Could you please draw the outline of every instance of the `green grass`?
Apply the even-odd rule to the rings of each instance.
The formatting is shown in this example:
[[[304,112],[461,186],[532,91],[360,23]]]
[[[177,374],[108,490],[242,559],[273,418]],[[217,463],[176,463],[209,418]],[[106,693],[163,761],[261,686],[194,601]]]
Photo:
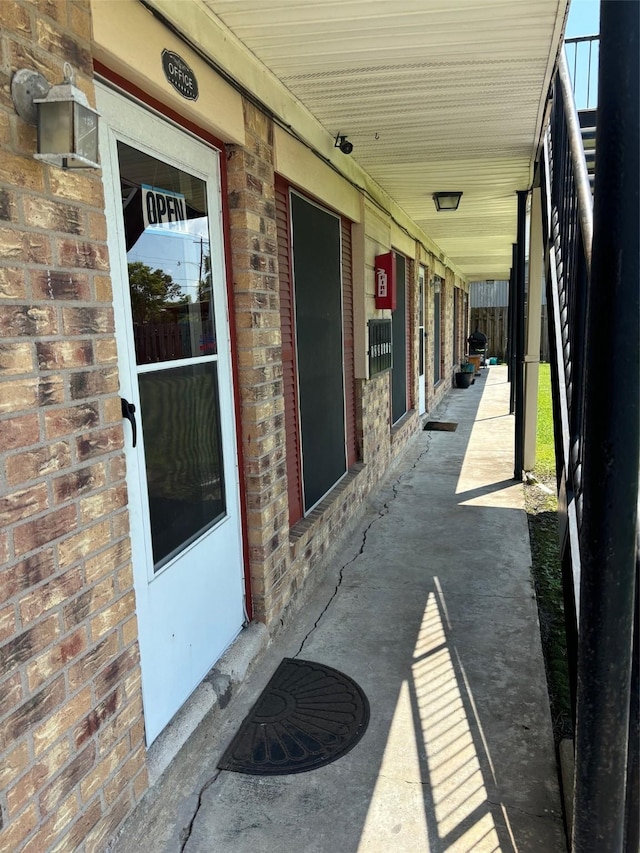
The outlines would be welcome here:
[[[542,480],[552,479],[555,475],[555,458],[550,367],[549,363],[541,363],[539,371],[538,416],[536,438],[536,460],[535,475]]]
[[[541,636],[555,740],[571,736],[571,716],[561,571],[558,542],[557,502],[555,487],[555,459],[551,394],[550,368],[549,364],[540,364],[539,386],[535,479],[552,491],[551,495],[535,484],[525,486],[525,504],[528,516],[532,559],[532,572],[538,607]]]

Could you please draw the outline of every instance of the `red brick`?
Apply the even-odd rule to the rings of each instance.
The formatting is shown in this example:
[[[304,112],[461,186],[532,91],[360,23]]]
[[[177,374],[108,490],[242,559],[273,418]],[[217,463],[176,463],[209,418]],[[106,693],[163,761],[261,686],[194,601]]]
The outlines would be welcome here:
[[[18,300],[26,298],[25,274],[24,269],[7,267],[0,267],[0,299],[9,299]]]
[[[0,661],[2,665],[0,672],[9,673],[15,667],[25,662],[52,643],[60,634],[57,616],[53,615],[15,637],[0,647]]]
[[[81,628],[70,636],[46,651],[27,665],[27,676],[29,689],[33,691],[39,688],[41,684],[65,666],[86,649],[87,641],[85,628]]]
[[[51,193],[57,198],[89,204],[104,211],[104,196],[102,182],[99,175],[92,175],[88,173],[79,173],[68,170],[52,169],[49,174],[49,181]]]
[[[108,515],[119,509],[125,507],[127,503],[127,489],[125,483],[120,483],[89,497],[83,499],[80,503],[80,513],[81,523],[89,522],[100,517]]]
[[[109,839],[113,836],[120,825],[131,811],[133,805],[126,791],[115,804],[114,803],[108,813],[94,828],[87,836],[85,840],[85,849],[86,853],[101,853],[104,849]]]
[[[66,604],[63,611],[63,618],[66,631],[70,630],[90,616],[96,613],[114,599],[114,581],[112,577],[108,577]]]
[[[84,241],[68,239],[59,240],[58,247],[59,259],[61,266],[108,271],[109,266],[107,249],[105,245]]]
[[[118,646],[117,633],[110,634],[78,661],[70,666],[68,670],[68,678],[69,688],[73,691],[93,680],[94,676],[98,673],[103,666],[113,660],[117,652]]]
[[[94,345],[95,355],[95,360],[97,364],[113,364],[117,363],[117,348],[115,338],[109,338],[107,339],[100,339],[96,340]]]
[[[48,406],[64,402],[64,384],[61,376],[50,374],[42,376],[38,384],[38,406]]]
[[[65,693],[64,676],[60,675],[53,683],[49,684],[9,715],[0,725],[0,749],[4,750],[15,741],[31,730],[55,708],[59,706],[64,699]],[[50,745],[55,741],[51,740],[46,746]]]
[[[121,592],[126,592],[133,587],[133,573],[132,564],[129,562],[116,573],[117,589]]]
[[[109,307],[102,307],[98,308],[90,307],[70,307],[62,309],[63,319],[63,328],[65,335],[73,336],[78,335],[113,333],[114,329],[113,310]]]
[[[101,698],[105,693],[113,688],[139,664],[139,657],[137,644],[126,649],[119,657],[108,664],[94,679],[94,686],[97,698]]]
[[[149,786],[149,780],[146,766],[136,777],[133,782],[133,786],[135,802],[136,804],[138,802],[147,790]]]
[[[129,561],[131,556],[131,549],[129,539],[123,539],[113,545],[85,562],[85,573],[86,583],[90,584],[102,579],[106,576],[113,573],[116,569]]]
[[[31,35],[31,24],[29,15],[27,9],[20,7],[18,4],[13,3],[6,4],[7,8],[3,10],[3,28],[28,39]]]
[[[116,773],[110,781],[105,785],[104,794],[107,805],[111,805],[124,789],[145,767],[145,753],[144,748],[139,747],[136,751]]]
[[[6,827],[0,831],[0,849],[8,851],[19,851],[23,849],[25,840],[38,824],[38,814],[35,806],[32,802],[25,811],[17,818]]]
[[[102,400],[103,412],[103,419],[105,424],[116,423],[120,423],[122,419],[121,401],[119,396],[112,396]]]
[[[105,464],[100,463],[65,474],[53,480],[54,503],[58,504],[103,487],[106,482]]]
[[[70,374],[70,392],[72,400],[78,400],[117,392],[119,385],[118,371],[115,367]]]
[[[10,752],[4,755],[2,765],[0,765],[0,790],[8,788],[9,784],[18,777],[26,768],[30,761],[28,745],[26,739]]]
[[[126,739],[121,741],[98,763],[94,769],[81,784],[81,793],[83,801],[88,801],[99,790],[103,787],[106,781],[118,767],[125,761],[129,749]]]
[[[25,197],[23,201],[24,218],[27,225],[41,230],[64,232],[78,235],[82,233],[82,215],[78,207],[59,203],[50,199],[30,197]]]
[[[31,343],[9,343],[7,344],[0,344],[0,371],[4,376],[24,374],[32,372],[34,368],[34,357]]]
[[[35,486],[12,493],[0,499],[0,525],[9,525],[45,510],[48,504],[48,490],[45,482]]]
[[[83,587],[83,573],[81,567],[76,567],[56,577],[44,585],[37,588],[21,599],[19,603],[20,614],[23,626],[41,617],[46,612],[56,607],[77,593]]]
[[[103,548],[111,540],[111,534],[109,520],[102,521],[59,543],[57,547],[59,564],[61,568],[65,568],[77,561]]]
[[[112,520],[113,538],[116,539],[123,537],[128,536],[130,531],[129,514],[127,511],[123,511],[114,516]]]
[[[7,452],[11,450],[21,448],[38,442],[40,429],[38,414],[33,412],[32,414],[24,415],[6,419],[0,422],[0,429],[2,432],[2,448],[3,452]]]
[[[0,189],[0,221],[17,222],[18,215],[15,192],[11,192],[6,189]]]
[[[50,239],[42,233],[34,232],[25,232],[10,228],[0,228],[0,244],[3,248],[3,257],[10,260],[23,262],[27,264],[52,264],[52,251]]]
[[[45,413],[45,430],[48,438],[55,438],[99,425],[99,412],[97,404],[85,403],[73,407],[51,411]]]
[[[90,75],[92,70],[91,55],[88,49],[83,47],[70,35],[63,30],[52,25],[42,18],[38,18],[36,22],[37,43],[40,50],[69,62],[73,68]]]
[[[116,450],[121,450],[123,446],[123,435],[122,426],[118,425],[89,433],[76,439],[78,460],[82,461],[109,453]]]
[[[61,707],[62,699],[58,699],[55,706],[57,710],[43,723],[32,730],[34,749],[36,757],[43,755],[53,744],[72,729],[83,716],[87,714],[92,705],[91,690],[87,687],[78,694],[72,697],[66,704]],[[44,688],[45,691],[50,688]]]
[[[61,0],[34,0],[33,5],[37,7],[40,17],[47,17],[58,22],[64,22],[66,18],[66,6],[69,4]]]
[[[67,341],[37,342],[36,347],[39,366],[41,370],[52,370],[90,366],[93,362],[93,347],[91,341],[83,340],[69,340]]]
[[[48,814],[57,806],[92,768],[95,760],[95,747],[94,743],[89,743],[85,749],[69,764],[63,770],[58,776],[42,793],[39,798],[40,807],[42,814]]]
[[[58,442],[50,445],[8,457],[6,461],[6,473],[7,481],[11,486],[37,479],[70,466],[71,458],[68,442]]]
[[[70,747],[68,741],[61,741],[38,760],[35,765],[16,782],[7,792],[7,803],[10,817],[12,817],[23,808],[26,804],[56,773],[68,761],[70,754]]]
[[[0,183],[11,186],[19,186],[36,191],[42,192],[44,188],[43,175],[43,170],[40,164],[32,158],[16,155],[4,150],[0,162]],[[25,67],[18,62],[11,67],[17,68]],[[13,4],[2,4],[9,6]]]
[[[104,722],[114,716],[120,705],[119,693],[117,689],[101,702],[93,708],[91,712],[81,721],[74,731],[73,736],[76,748],[78,748],[100,729]]]
[[[80,39],[89,42],[91,39],[92,30],[91,29],[91,17],[89,9],[73,5],[68,8],[69,14],[69,23],[72,30]]]
[[[122,712],[114,719],[104,726],[98,736],[99,744],[99,754],[104,755],[111,751],[114,745],[138,722],[143,718],[143,711],[141,698],[137,698],[124,708]]]
[[[77,513],[74,505],[56,510],[41,518],[24,524],[14,529],[14,543],[16,554],[19,556],[49,543],[76,529],[77,525]]]
[[[135,598],[132,590],[102,612],[91,621],[91,639],[95,641],[129,617],[135,612]]]
[[[77,796],[75,793],[69,796],[66,801],[59,806],[53,815],[38,831],[27,843],[20,853],[41,853],[45,850],[49,850],[53,841],[71,822],[77,814],[79,809]]]
[[[0,414],[8,413],[21,412],[31,409],[36,409],[39,404],[39,384],[37,378],[30,378],[28,379],[21,379],[2,383],[2,393],[0,396]]]
[[[33,271],[32,276],[33,297],[40,299],[63,300],[81,300],[88,301],[91,295],[88,274],[51,270],[45,271]]]
[[[16,671],[13,675],[5,679],[0,686],[0,717],[3,717],[20,704],[23,698],[23,692],[20,673]]]
[[[113,300],[113,290],[111,280],[108,276],[95,276],[95,295],[96,301],[100,302],[111,303]],[[2,292],[0,287],[0,296]]]
[[[122,633],[123,645],[127,646],[138,639],[138,629],[136,616],[135,615],[122,625]]]
[[[124,455],[119,456],[111,459],[109,463],[109,478],[111,482],[117,482],[125,479],[126,475],[126,461]]]
[[[0,602],[6,601],[17,593],[37,584],[55,572],[52,550],[44,550],[21,562],[0,572]]]
[[[16,632],[17,623],[14,605],[9,605],[0,610],[0,643],[12,635]]]
[[[62,402],[64,398],[64,389],[61,376],[52,376],[39,378],[26,378],[2,383],[2,396],[0,396],[0,414],[17,412]]]
[[[83,841],[88,833],[98,822],[102,815],[102,810],[100,802],[98,798],[96,798],[73,826],[69,833],[62,838],[51,850],[51,853],[68,853],[80,849]]]

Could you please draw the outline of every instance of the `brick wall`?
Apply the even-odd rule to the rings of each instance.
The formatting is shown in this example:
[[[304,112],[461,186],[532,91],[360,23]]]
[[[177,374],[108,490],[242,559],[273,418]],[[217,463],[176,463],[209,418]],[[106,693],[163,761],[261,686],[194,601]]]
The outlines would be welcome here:
[[[288,509],[283,395],[274,175],[273,164],[273,130],[271,121],[252,105],[244,101],[246,147],[227,146],[227,174],[234,299],[241,402],[242,446],[244,458],[249,555],[254,616],[268,624],[275,620],[284,606],[283,587],[288,564]]]
[[[3,2],[0,39],[0,449],[0,850],[40,853],[46,850],[99,850],[147,787],[135,606],[132,581],[122,433],[102,186],[100,172],[69,173],[35,161],[35,131],[16,116],[10,97],[11,73],[23,67],[40,71],[53,83],[62,81],[64,60],[72,61],[79,85],[93,102],[90,7],[88,2]]]

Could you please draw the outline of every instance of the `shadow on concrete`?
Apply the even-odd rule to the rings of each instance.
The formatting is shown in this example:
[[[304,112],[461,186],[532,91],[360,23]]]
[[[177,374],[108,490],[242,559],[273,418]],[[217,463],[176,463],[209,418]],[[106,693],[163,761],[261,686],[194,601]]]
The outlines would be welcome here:
[[[325,577],[288,628],[275,639],[225,712],[204,721],[165,775],[114,851],[210,853],[392,853],[468,851],[566,852],[536,608],[531,585],[529,539],[521,486],[508,477],[513,465],[513,419],[508,413],[506,367],[490,368],[470,389],[454,389],[437,411],[438,418],[459,422],[456,433],[420,432],[391,477],[370,500],[360,524],[341,546]],[[217,771],[216,762],[281,659],[286,656],[318,661],[339,669],[359,682],[372,707],[369,728],[360,743],[340,760],[312,772],[293,776],[259,777]]]

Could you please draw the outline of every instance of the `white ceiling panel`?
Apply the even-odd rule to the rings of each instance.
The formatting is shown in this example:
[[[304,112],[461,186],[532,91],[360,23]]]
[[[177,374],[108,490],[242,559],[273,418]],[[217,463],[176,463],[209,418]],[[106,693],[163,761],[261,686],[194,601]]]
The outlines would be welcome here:
[[[530,186],[548,88],[569,0],[322,0],[200,0],[203,5],[301,102],[333,137],[344,133],[354,145],[353,158],[470,278],[508,278],[516,226],[516,192]],[[459,211],[436,213],[431,194],[445,190],[463,191]]]

